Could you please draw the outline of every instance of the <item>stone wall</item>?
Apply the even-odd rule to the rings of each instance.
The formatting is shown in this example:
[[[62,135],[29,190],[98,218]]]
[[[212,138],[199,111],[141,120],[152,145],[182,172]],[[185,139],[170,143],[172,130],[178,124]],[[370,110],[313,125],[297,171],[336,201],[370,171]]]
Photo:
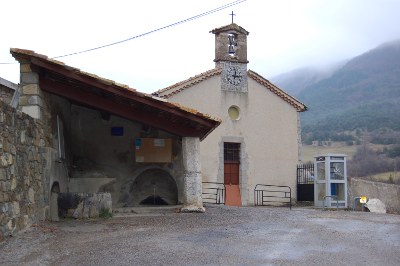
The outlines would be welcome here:
[[[383,183],[381,182],[376,182],[359,179],[352,178],[349,185],[350,189],[349,207],[352,207],[354,203],[353,199],[362,195],[371,198],[376,198],[382,201],[386,206],[387,211],[390,212],[400,213],[400,187],[399,185]]]
[[[7,103],[5,104],[10,104],[13,97],[14,93],[17,88],[17,85],[4,79],[0,78],[0,101]]]
[[[46,163],[46,157],[49,138],[45,138],[45,130],[40,122],[0,101],[0,241],[5,237],[24,229],[34,222],[44,219],[48,210],[48,200],[46,196],[48,192],[47,180],[44,174]]]

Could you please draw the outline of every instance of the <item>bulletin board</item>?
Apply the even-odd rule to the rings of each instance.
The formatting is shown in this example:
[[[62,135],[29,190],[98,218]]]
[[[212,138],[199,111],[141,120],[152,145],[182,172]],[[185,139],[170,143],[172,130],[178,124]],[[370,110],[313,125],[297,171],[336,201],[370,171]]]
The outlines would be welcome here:
[[[172,139],[146,138],[136,138],[135,141],[135,154],[136,162],[141,163],[167,163],[172,161]]]

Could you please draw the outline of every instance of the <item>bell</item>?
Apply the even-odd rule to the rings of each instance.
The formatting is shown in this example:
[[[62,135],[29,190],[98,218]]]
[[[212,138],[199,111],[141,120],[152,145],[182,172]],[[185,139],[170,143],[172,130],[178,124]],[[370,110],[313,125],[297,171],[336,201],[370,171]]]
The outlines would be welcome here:
[[[233,45],[229,45],[229,49],[228,52],[230,55],[234,55],[235,53],[235,51]]]

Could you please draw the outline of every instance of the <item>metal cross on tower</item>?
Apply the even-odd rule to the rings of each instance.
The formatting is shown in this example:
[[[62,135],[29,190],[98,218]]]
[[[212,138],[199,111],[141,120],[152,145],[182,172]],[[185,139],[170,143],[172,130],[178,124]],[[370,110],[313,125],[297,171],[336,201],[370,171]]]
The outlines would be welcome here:
[[[233,17],[237,14],[232,13],[234,12],[232,10],[231,14],[228,15],[232,16],[232,25],[233,23]]]

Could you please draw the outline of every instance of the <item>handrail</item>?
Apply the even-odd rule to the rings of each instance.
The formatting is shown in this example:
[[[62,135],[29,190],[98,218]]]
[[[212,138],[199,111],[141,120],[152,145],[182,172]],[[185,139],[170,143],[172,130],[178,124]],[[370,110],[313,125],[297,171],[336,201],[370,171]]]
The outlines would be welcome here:
[[[273,205],[272,203],[283,203],[288,204],[290,209],[291,209],[291,189],[289,186],[273,185],[257,184],[254,189],[254,202],[255,206],[268,206],[266,203],[271,203],[270,206]],[[290,199],[287,202],[286,199]],[[270,200],[270,199],[274,199],[275,200]]]
[[[334,195],[326,195],[325,197],[324,195],[323,202],[323,208],[325,211],[325,202],[326,198],[331,198],[336,199],[336,203],[337,201],[336,206],[338,211],[338,203],[339,205],[338,201],[338,197]]]
[[[225,204],[226,196],[226,188],[224,183],[216,182],[202,182],[202,195],[203,201],[204,203],[219,204]],[[211,185],[209,186],[207,188],[207,185]]]

